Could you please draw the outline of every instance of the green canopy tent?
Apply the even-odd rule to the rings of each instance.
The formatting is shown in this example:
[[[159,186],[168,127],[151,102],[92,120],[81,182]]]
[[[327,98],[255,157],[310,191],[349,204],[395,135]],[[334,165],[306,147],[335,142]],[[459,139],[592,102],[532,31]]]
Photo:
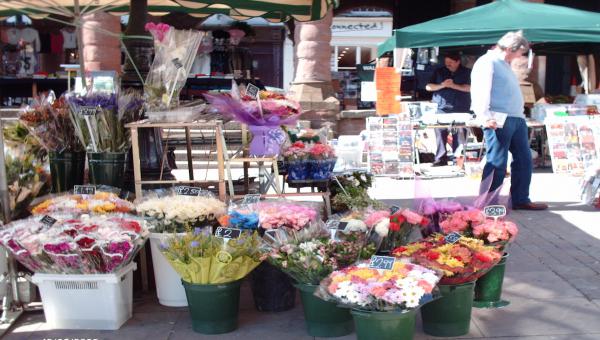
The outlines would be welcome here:
[[[377,47],[379,56],[398,48],[438,47],[480,45],[490,45],[496,43],[499,38],[508,31],[523,30],[525,36],[530,42],[539,43],[581,43],[600,42],[600,13],[584,11],[565,7],[518,0],[498,0],[488,4],[463,11],[456,14],[395,30],[392,37]]]

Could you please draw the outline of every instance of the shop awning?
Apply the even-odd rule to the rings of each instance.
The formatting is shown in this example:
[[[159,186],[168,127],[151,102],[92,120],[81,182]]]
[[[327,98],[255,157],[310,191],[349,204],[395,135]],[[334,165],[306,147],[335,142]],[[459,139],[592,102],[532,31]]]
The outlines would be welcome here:
[[[526,38],[531,42],[543,43],[558,42],[580,43],[585,42],[600,42],[600,13],[584,11],[565,7],[518,0],[498,0],[488,4],[463,11],[456,14],[395,30],[393,36],[377,47],[379,56],[396,48],[441,47],[454,46],[487,45],[495,44],[499,38],[508,31],[523,30]]]
[[[299,21],[308,21],[321,19],[332,6],[336,5],[337,0],[148,0],[148,12],[153,15],[163,15],[175,12],[189,14],[196,17],[204,17],[214,14],[226,14],[238,20],[242,20],[254,17],[262,17],[273,22],[280,22],[293,19]],[[79,11],[83,14],[98,11],[103,11],[119,15],[128,14],[129,10],[129,0],[2,0],[0,4],[0,18],[18,14],[26,14],[34,18],[40,18],[51,14],[66,17],[73,17],[75,11],[75,3],[78,3]]]

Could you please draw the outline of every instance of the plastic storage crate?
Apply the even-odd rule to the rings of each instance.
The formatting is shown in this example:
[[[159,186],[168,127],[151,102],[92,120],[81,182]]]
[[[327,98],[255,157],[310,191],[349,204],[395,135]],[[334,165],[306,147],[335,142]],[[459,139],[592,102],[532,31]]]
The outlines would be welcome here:
[[[132,294],[133,272],[137,267],[135,263],[130,263],[118,272],[110,274],[47,274],[37,273],[33,275],[32,280],[39,288],[41,295],[45,317],[49,327],[56,329],[81,329],[116,330],[132,316]]]

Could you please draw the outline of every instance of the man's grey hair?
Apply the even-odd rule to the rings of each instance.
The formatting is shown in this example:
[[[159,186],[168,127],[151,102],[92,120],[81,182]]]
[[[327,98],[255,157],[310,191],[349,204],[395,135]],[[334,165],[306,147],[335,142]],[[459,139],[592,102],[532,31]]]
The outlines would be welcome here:
[[[515,52],[519,51],[523,52],[527,52],[529,49],[529,43],[527,39],[523,35],[523,33],[520,29],[519,31],[506,33],[497,43],[497,45],[500,49]]]

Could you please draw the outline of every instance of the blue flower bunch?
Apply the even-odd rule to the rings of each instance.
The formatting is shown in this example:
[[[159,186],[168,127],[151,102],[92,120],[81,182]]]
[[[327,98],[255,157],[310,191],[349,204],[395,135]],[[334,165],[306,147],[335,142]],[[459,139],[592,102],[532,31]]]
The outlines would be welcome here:
[[[256,212],[244,213],[237,211],[233,211],[229,213],[229,219],[228,221],[230,226],[242,229],[249,230],[254,230],[258,228],[259,218],[258,214]]]

